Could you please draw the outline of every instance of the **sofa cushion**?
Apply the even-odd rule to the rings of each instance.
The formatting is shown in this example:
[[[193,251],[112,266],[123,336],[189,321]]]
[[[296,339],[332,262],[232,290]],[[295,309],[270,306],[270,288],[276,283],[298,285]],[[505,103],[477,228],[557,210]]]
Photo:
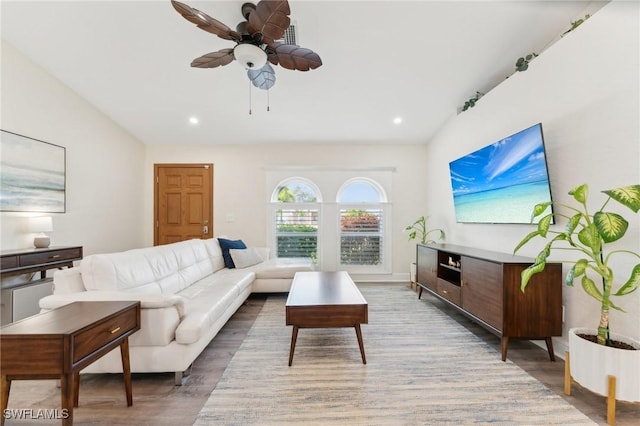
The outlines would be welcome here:
[[[247,268],[250,270],[254,271],[257,279],[292,279],[296,272],[311,271],[313,270],[313,264],[311,260],[307,258],[273,258]]]
[[[194,239],[165,245],[131,250],[117,253],[91,255],[84,258],[80,264],[80,268],[85,286],[87,290],[115,290],[146,294],[153,293],[173,294],[178,292],[204,277],[214,272],[214,266],[203,241],[198,239]]]
[[[246,288],[250,287],[255,278],[255,274],[250,271],[231,270],[225,269],[203,279],[180,292],[179,295],[186,300],[185,315],[175,333],[176,342],[180,344],[191,344],[197,342],[215,322],[236,300]]]
[[[203,239],[205,248],[211,260],[212,267],[214,272],[221,270],[225,267],[222,250],[221,251],[220,245],[217,238]]]
[[[224,262],[226,267],[231,269],[236,268],[229,252],[230,249],[246,249],[246,246],[242,240],[230,240],[223,238],[217,238],[222,251]]]
[[[241,269],[254,265],[258,264],[264,260],[258,251],[258,250],[252,247],[245,249],[230,249],[229,252],[236,268]]]

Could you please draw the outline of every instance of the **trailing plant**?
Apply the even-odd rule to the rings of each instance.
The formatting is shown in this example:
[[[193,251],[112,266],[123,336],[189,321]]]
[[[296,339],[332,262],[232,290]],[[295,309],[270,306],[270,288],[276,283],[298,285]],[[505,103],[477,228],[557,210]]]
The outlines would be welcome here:
[[[577,28],[579,26],[591,16],[588,14],[586,14],[584,18],[581,18],[575,21],[571,21],[571,27],[566,31],[561,35],[563,36]]]
[[[480,92],[476,92],[476,95],[468,100],[469,101],[466,101],[462,108],[462,111],[465,111],[475,106],[476,103],[484,94]]]
[[[516,71],[521,72],[526,71],[528,68],[530,61],[534,58],[538,56],[536,53],[532,53],[522,57],[518,58],[515,65]]]
[[[612,199],[636,213],[640,210],[640,185],[634,185],[601,191],[608,196],[599,210],[591,214],[587,206],[588,188],[587,183],[572,189],[569,193],[577,203],[577,207],[560,202],[553,205],[563,207],[566,211],[547,214],[539,219],[537,229],[523,238],[514,249],[514,253],[534,238],[541,237],[549,241],[537,256],[534,263],[522,272],[521,290],[524,291],[531,277],[544,269],[553,249],[577,252],[584,257],[577,260],[565,261],[573,264],[565,278],[565,284],[573,286],[575,280],[581,277],[581,283],[585,292],[599,302],[601,306],[597,337],[597,343],[604,345],[609,343],[609,310],[614,309],[624,312],[622,308],[615,305],[611,300],[612,296],[621,297],[636,291],[640,283],[640,254],[631,250],[617,249],[605,253],[605,245],[618,241],[625,235],[629,225],[628,221],[619,214],[603,210]],[[638,263],[633,267],[625,283],[614,290],[614,272],[610,264],[612,256],[626,255],[638,259]],[[549,228],[553,215],[567,219],[566,228],[562,231],[556,231]],[[548,202],[535,205],[532,218],[542,215],[552,203]],[[590,276],[596,275],[603,283],[599,286]]]
[[[438,228],[429,230],[426,223],[429,217],[421,216],[415,222],[410,225],[406,226],[405,231],[409,231],[409,239],[410,241],[415,239],[424,244],[436,241],[428,239],[429,234],[435,233],[439,233],[439,239],[441,240],[445,238],[445,232],[441,229]]]

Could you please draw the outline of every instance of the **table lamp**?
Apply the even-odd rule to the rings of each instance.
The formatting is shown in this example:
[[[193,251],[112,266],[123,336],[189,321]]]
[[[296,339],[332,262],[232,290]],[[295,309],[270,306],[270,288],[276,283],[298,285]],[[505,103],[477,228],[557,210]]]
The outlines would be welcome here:
[[[53,229],[52,224],[52,217],[48,216],[44,216],[42,217],[34,217],[30,218],[29,223],[29,231],[33,233],[37,233],[34,239],[33,243],[35,248],[45,248],[49,247],[50,243],[50,237],[45,234],[45,232],[52,232]]]

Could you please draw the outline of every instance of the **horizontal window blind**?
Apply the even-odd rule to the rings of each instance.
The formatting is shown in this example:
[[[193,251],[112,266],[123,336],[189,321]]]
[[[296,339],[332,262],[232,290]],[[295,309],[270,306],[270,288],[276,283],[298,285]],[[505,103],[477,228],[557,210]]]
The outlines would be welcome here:
[[[340,209],[340,263],[343,265],[364,265],[368,266],[381,264],[383,260],[383,209],[369,208],[367,209]]]
[[[275,222],[276,230],[277,257],[306,257],[317,258],[318,213],[318,209],[291,209],[277,209]]]

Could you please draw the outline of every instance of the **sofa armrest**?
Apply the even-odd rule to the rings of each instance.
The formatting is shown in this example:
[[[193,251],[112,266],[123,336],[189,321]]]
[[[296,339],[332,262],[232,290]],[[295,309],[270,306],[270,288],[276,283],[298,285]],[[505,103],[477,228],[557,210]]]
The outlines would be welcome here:
[[[53,275],[54,287],[54,294],[64,294],[82,292],[86,291],[82,278],[79,265],[71,268],[56,270]]]
[[[138,294],[122,292],[106,291],[86,291],[77,293],[57,294],[51,295],[40,299],[39,304],[40,308],[44,310],[50,310],[77,301],[97,301],[120,300],[128,300],[141,301],[141,309],[157,309],[170,307],[174,306],[178,313],[181,319],[185,314],[185,309],[184,298],[175,294]]]

